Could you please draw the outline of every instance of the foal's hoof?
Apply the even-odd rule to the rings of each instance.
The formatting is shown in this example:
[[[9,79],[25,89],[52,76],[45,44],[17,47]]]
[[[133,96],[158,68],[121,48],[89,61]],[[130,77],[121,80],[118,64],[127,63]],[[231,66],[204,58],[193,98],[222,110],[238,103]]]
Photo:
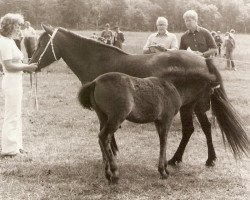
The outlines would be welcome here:
[[[168,162],[169,165],[176,166],[183,161],[181,160],[172,158],[172,160],[171,158]]]
[[[114,185],[118,184],[119,180],[119,177],[111,177],[109,180],[109,184]]]
[[[208,159],[206,162],[206,166],[211,167],[215,166],[215,164],[216,158],[214,159]]]

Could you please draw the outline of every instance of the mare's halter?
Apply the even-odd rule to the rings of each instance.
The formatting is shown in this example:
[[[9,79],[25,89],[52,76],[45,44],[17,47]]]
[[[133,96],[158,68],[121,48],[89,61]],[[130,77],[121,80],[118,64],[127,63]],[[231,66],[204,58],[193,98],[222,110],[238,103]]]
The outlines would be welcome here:
[[[40,56],[38,60],[38,66],[39,64],[40,63],[42,58],[49,46],[50,43],[51,45],[52,51],[55,61],[57,61],[58,60],[55,53],[53,42],[53,40],[58,30],[59,29],[55,29],[51,36],[49,34],[50,38],[50,39],[47,44],[45,48]],[[37,90],[37,74],[35,71],[35,105],[37,111],[38,109],[38,105]],[[32,75],[33,74],[30,74],[30,78],[31,90],[31,94],[33,90]]]
[[[59,61],[58,60],[56,56],[53,43],[53,39],[54,39],[56,34],[58,30],[59,29],[55,29],[51,36],[49,34],[50,38],[50,39],[47,44],[44,50],[40,56],[38,60],[38,65],[40,63],[42,58],[49,46],[50,43],[51,45],[52,51],[55,61]]]

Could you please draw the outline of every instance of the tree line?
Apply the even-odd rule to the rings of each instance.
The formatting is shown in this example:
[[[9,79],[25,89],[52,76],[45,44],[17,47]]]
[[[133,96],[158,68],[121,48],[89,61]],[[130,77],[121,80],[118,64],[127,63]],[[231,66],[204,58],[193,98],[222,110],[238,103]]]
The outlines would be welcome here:
[[[107,22],[113,27],[118,24],[122,30],[135,31],[151,31],[155,30],[155,23],[158,16],[163,16],[167,18],[169,22],[169,30],[175,32],[184,31],[186,28],[182,17],[185,11],[192,9],[198,13],[199,17],[199,24],[207,29],[212,30],[228,31],[232,28],[241,33],[250,33],[250,0],[0,0],[0,15],[2,16],[9,12],[18,12],[23,14],[26,20],[30,21],[35,28],[40,28],[40,23],[45,23],[56,26],[59,26],[71,29],[79,29],[84,30],[88,29],[97,30],[102,29]]]

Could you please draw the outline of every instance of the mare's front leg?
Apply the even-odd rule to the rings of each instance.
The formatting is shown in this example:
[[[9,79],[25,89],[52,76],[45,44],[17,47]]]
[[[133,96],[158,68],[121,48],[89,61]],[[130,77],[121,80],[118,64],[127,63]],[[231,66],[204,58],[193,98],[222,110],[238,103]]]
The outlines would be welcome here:
[[[188,104],[186,105],[181,107],[180,110],[180,114],[182,126],[182,138],[178,148],[176,152],[172,158],[168,162],[168,164],[172,165],[176,165],[182,161],[183,154],[185,150],[187,144],[191,136],[194,131],[193,120],[192,116],[194,105],[192,104]]]
[[[202,111],[202,109],[199,109],[199,105],[198,107],[195,107],[195,112],[198,119],[200,123],[202,129],[205,134],[207,142],[208,152],[208,158],[206,162],[206,166],[214,166],[215,164],[216,159],[216,155],[212,140],[211,127],[211,123],[209,121],[207,116],[205,112]]]
[[[105,176],[109,181],[111,183],[118,183],[119,178],[119,174],[118,169],[112,149],[110,144],[111,144],[112,137],[115,132],[118,128],[120,124],[118,125],[107,122],[99,134],[99,141],[100,147],[103,153],[105,162]]]
[[[159,159],[158,170],[160,174],[162,179],[167,179],[169,175],[169,171],[167,169],[166,149],[167,138],[170,127],[173,117],[170,117],[172,118],[166,120],[156,121],[155,124],[157,131],[159,135],[160,143],[160,150]]]

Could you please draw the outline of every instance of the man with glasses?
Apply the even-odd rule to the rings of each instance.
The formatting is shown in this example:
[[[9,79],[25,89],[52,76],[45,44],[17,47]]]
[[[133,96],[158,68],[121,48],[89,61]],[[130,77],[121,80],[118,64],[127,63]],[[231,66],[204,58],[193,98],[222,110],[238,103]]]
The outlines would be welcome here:
[[[146,54],[154,53],[159,52],[171,50],[177,50],[178,48],[178,44],[176,36],[172,33],[170,33],[167,31],[168,25],[168,20],[164,17],[158,17],[156,24],[158,32],[154,33],[149,36],[145,45],[143,48],[143,53]]]
[[[213,37],[210,32],[206,29],[202,27],[198,26],[197,21],[198,23],[198,14],[193,10],[188,10],[188,11],[184,13],[183,18],[185,22],[185,24],[188,30],[182,35],[180,45],[180,49],[189,50],[194,52],[195,53],[204,57],[209,57],[216,54],[217,52],[217,46]]]

